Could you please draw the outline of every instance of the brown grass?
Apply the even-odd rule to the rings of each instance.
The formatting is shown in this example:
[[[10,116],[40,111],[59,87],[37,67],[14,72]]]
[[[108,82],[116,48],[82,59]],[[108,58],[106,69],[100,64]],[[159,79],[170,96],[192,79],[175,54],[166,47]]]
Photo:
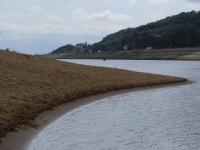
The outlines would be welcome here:
[[[123,70],[119,70],[100,67],[93,67],[67,63],[49,59],[8,52],[0,51],[0,123],[0,137],[4,136],[8,132],[23,124],[28,124],[30,120],[32,120],[38,116],[43,111],[51,109],[56,106],[79,98],[115,90],[137,87],[143,87],[155,85],[174,83],[186,81],[186,79],[176,77],[162,76],[158,75],[134,72]]]

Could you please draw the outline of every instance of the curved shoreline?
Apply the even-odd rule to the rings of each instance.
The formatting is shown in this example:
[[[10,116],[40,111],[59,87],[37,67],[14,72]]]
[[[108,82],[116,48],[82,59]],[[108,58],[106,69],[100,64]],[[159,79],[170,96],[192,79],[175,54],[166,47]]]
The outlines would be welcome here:
[[[5,150],[27,150],[28,147],[34,137],[43,130],[43,129],[56,120],[74,109],[78,108],[84,105],[86,105],[90,103],[95,102],[104,98],[107,97],[118,95],[131,92],[136,92],[142,90],[155,89],[160,88],[164,88],[174,86],[181,86],[186,84],[190,84],[193,82],[187,81],[189,82],[181,83],[175,83],[169,84],[159,85],[148,87],[143,87],[127,89],[109,92],[88,97],[78,99],[74,101],[63,104],[57,107],[52,110],[46,111],[41,114],[31,123],[36,124],[38,125],[34,127],[20,126],[15,132],[11,132],[7,134],[8,135],[3,138],[2,137],[2,141],[0,144],[0,149]]]
[[[0,78],[1,82],[0,87],[0,140],[10,132],[20,127],[25,129],[25,125],[31,127],[36,125],[32,120],[36,119],[40,114],[63,104],[69,103],[77,99],[99,94],[127,89],[143,87],[147,87],[185,82],[187,79],[179,77],[139,72],[121,69],[115,69],[104,67],[99,67],[76,64],[65,62],[34,56],[2,51],[0,49],[0,68],[1,66]],[[17,147],[10,144],[13,147]],[[11,136],[10,139],[14,137]]]

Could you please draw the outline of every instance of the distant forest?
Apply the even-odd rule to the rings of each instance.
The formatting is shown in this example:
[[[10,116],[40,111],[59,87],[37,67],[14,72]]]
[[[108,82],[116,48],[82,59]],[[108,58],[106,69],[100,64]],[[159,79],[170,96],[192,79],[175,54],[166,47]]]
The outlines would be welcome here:
[[[75,45],[68,44],[57,49],[51,53],[63,53],[74,50],[81,51],[118,51],[125,50],[146,49],[150,48],[152,49],[173,48],[196,47],[200,46],[200,12],[193,11],[191,12],[184,12],[174,16],[168,17],[164,19],[151,23],[134,28],[130,28],[111,34],[107,36],[101,41],[92,45],[86,43],[82,43]]]

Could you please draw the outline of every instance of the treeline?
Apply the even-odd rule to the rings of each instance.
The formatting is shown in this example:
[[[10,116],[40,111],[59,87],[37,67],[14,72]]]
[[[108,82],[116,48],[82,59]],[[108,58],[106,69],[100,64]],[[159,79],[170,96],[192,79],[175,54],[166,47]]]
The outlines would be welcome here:
[[[79,43],[75,45],[69,44],[65,45],[53,51],[52,50],[52,54],[63,53],[75,51],[80,52],[90,52],[94,49],[92,49],[92,45],[91,45],[87,43]]]
[[[141,49],[152,48],[154,49],[171,48],[195,47],[200,46],[200,12],[193,11],[185,13],[184,12],[174,16],[168,17],[164,19],[135,28],[129,28],[107,36],[101,41],[89,46],[89,48],[86,47],[87,50],[98,51],[113,51],[130,50]],[[61,48],[63,52],[64,51],[69,50],[70,46],[65,46]]]

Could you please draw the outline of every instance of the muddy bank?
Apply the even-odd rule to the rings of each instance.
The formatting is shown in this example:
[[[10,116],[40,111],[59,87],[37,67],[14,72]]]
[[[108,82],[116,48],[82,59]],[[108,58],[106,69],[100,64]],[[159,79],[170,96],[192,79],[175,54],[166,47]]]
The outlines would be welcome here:
[[[6,135],[10,131],[14,130],[21,125],[36,126],[31,121],[43,112],[65,103],[73,101],[76,99],[89,96],[116,90],[150,86],[183,82],[187,80],[183,78],[144,73],[100,67],[94,67],[74,64],[43,58],[14,53],[10,52],[0,51],[0,69],[1,67],[0,77],[0,138]]]

